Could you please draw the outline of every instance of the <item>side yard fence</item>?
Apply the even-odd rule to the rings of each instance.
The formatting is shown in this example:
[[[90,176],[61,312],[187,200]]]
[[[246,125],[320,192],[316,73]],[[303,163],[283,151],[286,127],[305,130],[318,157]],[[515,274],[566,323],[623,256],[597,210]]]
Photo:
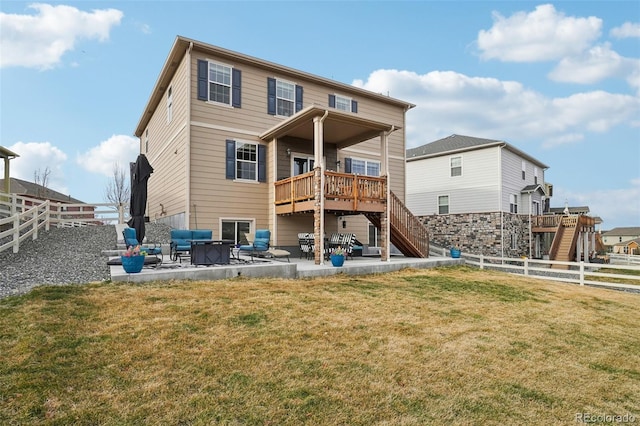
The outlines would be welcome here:
[[[30,237],[36,241],[40,229],[48,231],[51,226],[62,227],[95,226],[122,223],[128,219],[128,205],[107,203],[87,204],[71,204],[46,201],[4,193],[0,192],[0,252],[12,248],[13,252],[17,254],[21,242]]]
[[[640,293],[640,256],[620,255],[620,259],[616,260],[616,264],[609,264],[581,262],[570,262],[523,258],[504,258],[470,254],[463,252],[461,256],[467,265],[477,266],[481,269],[492,269],[542,279],[573,283],[583,285],[599,286],[613,289],[632,291]],[[440,248],[432,247],[430,252],[443,256],[449,256],[449,250]],[[623,259],[626,263],[622,264]]]

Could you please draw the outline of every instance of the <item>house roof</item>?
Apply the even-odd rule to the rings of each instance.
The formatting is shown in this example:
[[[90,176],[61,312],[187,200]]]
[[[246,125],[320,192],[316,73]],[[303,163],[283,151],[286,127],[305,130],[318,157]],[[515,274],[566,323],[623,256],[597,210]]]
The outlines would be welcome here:
[[[542,185],[538,184],[531,184],[533,185],[528,185],[524,187],[521,191],[521,193],[528,193],[539,192],[543,195],[545,195],[546,194]]]
[[[304,109],[269,129],[260,135],[261,140],[269,140],[286,135],[308,140],[314,140],[314,117],[324,117],[323,126],[323,140],[328,143],[335,143],[340,149],[378,136],[381,132],[398,130],[399,128],[386,123],[365,119],[354,114],[347,113],[336,110],[324,108],[313,105]]]
[[[228,60],[235,63],[244,64],[276,72],[280,75],[294,79],[301,79],[318,82],[329,87],[333,87],[342,92],[356,96],[370,98],[398,106],[408,110],[416,106],[404,101],[329,79],[291,68],[261,59],[181,36],[177,36],[162,69],[134,133],[135,136],[140,137],[157,106],[161,100],[183,56],[193,48],[224,60]]]
[[[588,206],[576,206],[572,207],[568,207],[569,213],[572,214],[587,214],[591,211],[590,210]],[[565,207],[550,207],[549,211],[552,213],[557,214],[564,214]]]
[[[640,227],[617,227],[604,233],[603,231],[603,236],[611,237],[616,236],[640,236]]]
[[[48,199],[52,201],[73,204],[85,204],[84,202],[59,192],[35,183],[15,178],[10,178],[10,188],[9,192],[32,198],[41,199]],[[0,179],[0,187],[4,186],[4,179]]]
[[[406,154],[407,161],[436,157],[468,151],[493,147],[503,147],[526,159],[544,169],[550,168],[543,163],[504,141],[487,139],[453,134],[445,138],[414,148],[407,149]]]

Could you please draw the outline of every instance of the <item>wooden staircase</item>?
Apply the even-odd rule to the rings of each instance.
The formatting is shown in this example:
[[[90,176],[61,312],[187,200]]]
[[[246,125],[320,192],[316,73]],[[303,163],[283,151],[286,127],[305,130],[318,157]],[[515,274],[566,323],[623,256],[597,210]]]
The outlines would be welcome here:
[[[575,260],[576,256],[576,245],[578,234],[578,216],[565,216],[559,223],[553,240],[549,256],[551,260],[563,261],[570,262]],[[568,265],[551,265],[555,269],[568,269]]]
[[[429,243],[428,230],[420,220],[414,216],[395,194],[391,191],[389,200],[390,204],[390,239],[392,244],[406,256],[412,257],[425,258],[429,257]],[[381,230],[381,218],[380,213],[369,212],[364,214],[372,224]]]

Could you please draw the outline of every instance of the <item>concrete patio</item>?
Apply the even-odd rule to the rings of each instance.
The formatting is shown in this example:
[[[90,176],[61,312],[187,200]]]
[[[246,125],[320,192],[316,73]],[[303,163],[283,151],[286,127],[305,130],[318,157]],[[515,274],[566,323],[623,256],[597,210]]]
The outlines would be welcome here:
[[[406,268],[413,268],[424,269],[447,265],[463,264],[465,260],[442,257],[432,257],[425,259],[400,256],[393,256],[389,262],[382,262],[379,257],[356,257],[346,260],[342,267],[333,267],[329,261],[322,265],[316,265],[312,260],[300,259],[292,257],[288,263],[285,259],[271,259],[255,258],[253,263],[249,257],[241,256],[239,261],[234,259],[230,265],[195,266],[190,264],[188,259],[184,259],[182,263],[172,261],[165,254],[163,263],[155,267],[144,267],[140,273],[126,273],[121,265],[110,265],[111,280],[115,282],[142,282],[160,280],[214,280],[231,278],[240,276],[251,277],[266,277],[299,279],[304,278],[327,276],[339,274],[358,275],[395,271]]]

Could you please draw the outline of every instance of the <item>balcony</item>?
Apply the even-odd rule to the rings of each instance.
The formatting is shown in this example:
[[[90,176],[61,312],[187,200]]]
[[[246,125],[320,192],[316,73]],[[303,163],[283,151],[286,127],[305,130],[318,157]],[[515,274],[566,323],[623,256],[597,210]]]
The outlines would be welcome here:
[[[386,201],[386,177],[376,177],[325,171],[324,180],[324,210],[330,212],[337,212],[343,214],[376,213],[385,211]],[[320,192],[319,171],[316,178],[316,170],[307,173],[280,180],[275,183],[275,198],[276,214],[280,215],[313,212],[316,200],[316,192]]]

